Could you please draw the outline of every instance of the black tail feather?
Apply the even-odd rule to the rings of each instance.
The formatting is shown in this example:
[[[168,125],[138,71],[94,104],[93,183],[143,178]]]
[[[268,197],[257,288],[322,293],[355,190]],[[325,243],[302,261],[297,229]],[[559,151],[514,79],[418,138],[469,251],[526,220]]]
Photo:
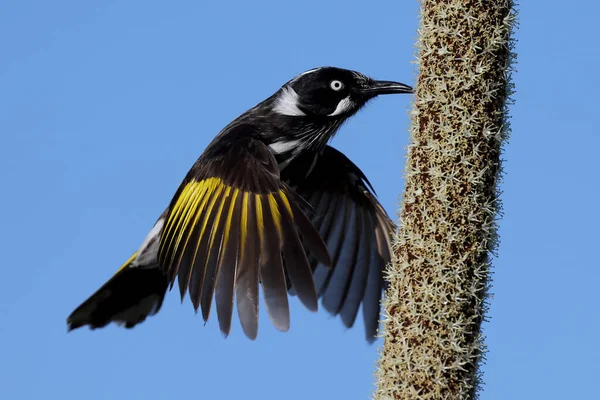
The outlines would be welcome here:
[[[145,320],[148,316],[156,314],[161,308],[168,285],[168,278],[157,268],[140,268],[124,267],[77,308],[71,314],[67,319],[68,329],[70,331],[89,324],[90,329],[102,328],[112,321],[127,328],[132,328]]]

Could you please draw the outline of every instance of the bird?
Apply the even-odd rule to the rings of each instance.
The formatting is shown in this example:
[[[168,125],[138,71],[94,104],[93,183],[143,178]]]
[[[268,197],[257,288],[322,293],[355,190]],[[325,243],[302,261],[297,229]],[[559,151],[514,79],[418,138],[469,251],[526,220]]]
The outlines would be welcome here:
[[[182,303],[187,293],[197,313],[200,308],[204,322],[208,320],[214,299],[219,327],[225,338],[230,334],[234,302],[243,332],[252,341],[258,336],[259,285],[269,318],[276,329],[286,332],[290,327],[289,296],[296,296],[309,311],[317,311],[319,301],[330,314],[341,317],[343,324],[350,329],[354,324],[362,303],[366,340],[375,341],[379,320],[380,303],[384,290],[384,268],[391,258],[391,239],[395,226],[377,199],[374,189],[363,172],[348,157],[328,144],[342,125],[376,96],[414,92],[409,85],[393,81],[376,80],[356,71],[330,66],[323,66],[304,71],[281,86],[274,94],[243,113],[223,128],[208,145],[185,176],[164,212],[160,215],[139,247],[111,278],[67,317],[68,332],[86,325],[91,329],[101,328],[112,322],[130,329],[160,310],[167,292],[177,283]]]

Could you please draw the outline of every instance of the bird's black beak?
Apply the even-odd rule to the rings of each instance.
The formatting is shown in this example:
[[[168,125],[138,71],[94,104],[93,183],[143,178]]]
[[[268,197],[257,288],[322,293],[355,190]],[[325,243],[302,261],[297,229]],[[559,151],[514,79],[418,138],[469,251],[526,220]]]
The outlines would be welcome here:
[[[392,94],[413,93],[413,88],[409,86],[402,83],[391,81],[371,80],[362,88],[361,92],[365,95],[369,97],[373,97],[384,94]]]

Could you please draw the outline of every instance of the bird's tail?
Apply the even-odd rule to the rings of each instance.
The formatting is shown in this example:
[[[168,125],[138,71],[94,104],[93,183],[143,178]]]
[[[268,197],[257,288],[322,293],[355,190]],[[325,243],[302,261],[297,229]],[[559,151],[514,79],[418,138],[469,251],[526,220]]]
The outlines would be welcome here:
[[[168,279],[157,266],[130,267],[138,253],[134,253],[130,259],[101,287],[77,308],[71,314],[67,319],[68,331],[87,325],[92,329],[101,328],[112,322],[131,328],[145,320],[148,316],[156,314],[161,308],[168,285]]]

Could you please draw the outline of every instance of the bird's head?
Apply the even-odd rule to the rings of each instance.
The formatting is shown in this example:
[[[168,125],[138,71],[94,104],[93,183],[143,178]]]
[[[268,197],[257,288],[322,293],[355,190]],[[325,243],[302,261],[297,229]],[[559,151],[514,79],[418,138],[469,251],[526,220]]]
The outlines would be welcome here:
[[[359,110],[371,99],[383,94],[404,93],[412,93],[412,88],[408,85],[396,82],[375,80],[358,72],[334,67],[319,67],[304,72],[287,82],[275,93],[267,99],[245,113],[242,118],[252,123],[266,124],[265,128],[259,130],[279,160],[289,161],[306,150],[316,154],[321,151],[345,121]]]
[[[325,121],[330,120],[344,120],[354,114],[370,100],[379,95],[399,93],[412,93],[412,87],[398,82],[374,80],[358,72],[334,67],[322,67],[312,69],[302,73],[283,85],[273,98],[272,108],[274,112],[280,115],[290,117],[307,117]]]

